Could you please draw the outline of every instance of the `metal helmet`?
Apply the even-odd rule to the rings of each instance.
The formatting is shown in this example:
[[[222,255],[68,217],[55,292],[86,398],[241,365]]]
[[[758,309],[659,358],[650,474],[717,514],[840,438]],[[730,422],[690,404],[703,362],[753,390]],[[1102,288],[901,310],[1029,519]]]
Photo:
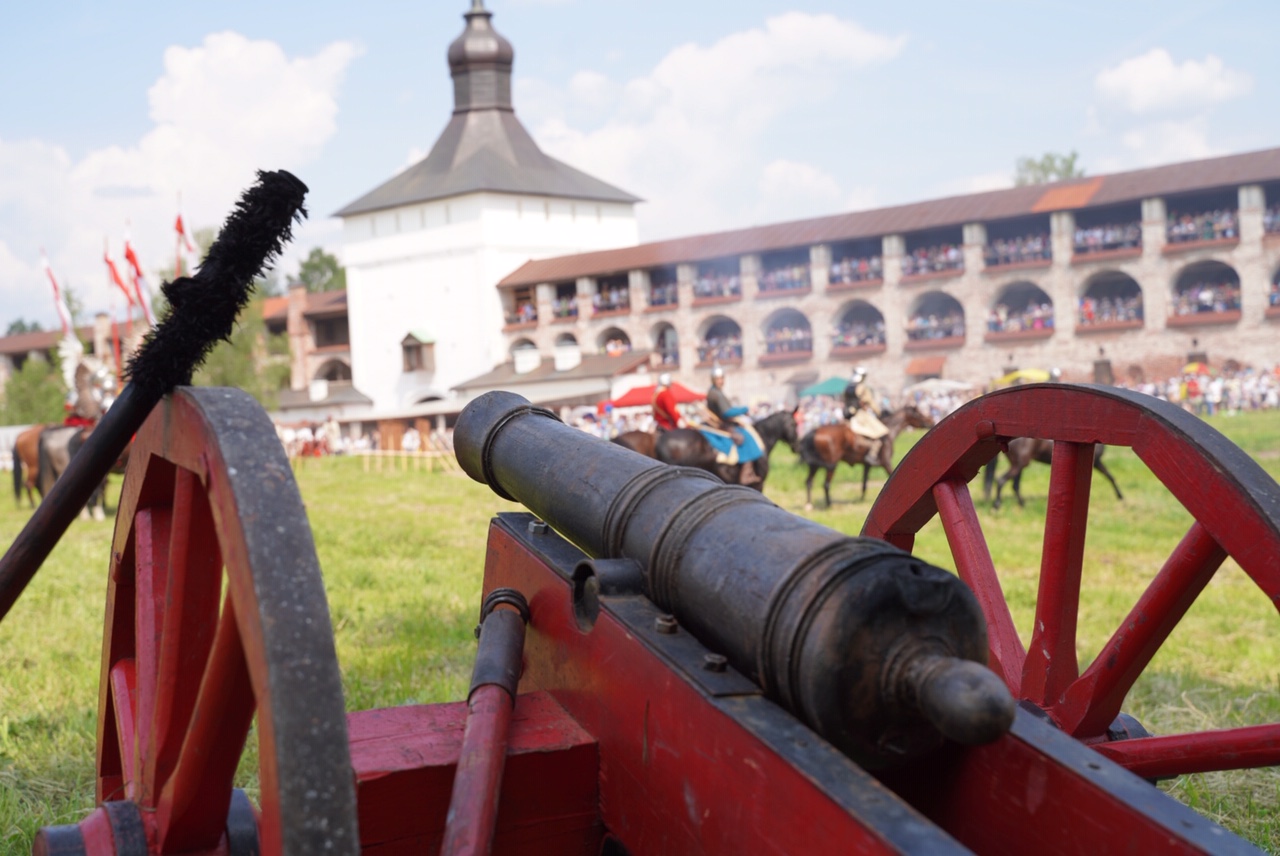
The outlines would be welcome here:
[[[861,366],[857,366],[853,371],[852,378],[855,382],[859,381],[865,378],[867,371],[865,367]]]
[[[657,383],[659,387],[669,387],[672,381],[670,373],[664,372],[658,376]]]
[[[725,373],[723,367],[719,365],[713,367],[711,374],[712,379],[721,378],[725,378]]]

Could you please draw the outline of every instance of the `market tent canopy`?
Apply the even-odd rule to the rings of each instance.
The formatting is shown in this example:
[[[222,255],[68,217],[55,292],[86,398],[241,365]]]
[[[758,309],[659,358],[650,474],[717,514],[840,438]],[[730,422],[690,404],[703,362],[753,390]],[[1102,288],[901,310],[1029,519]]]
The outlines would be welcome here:
[[[651,406],[657,387],[654,385],[633,388],[618,398],[610,402],[614,408],[644,406]],[[671,390],[678,404],[688,403],[705,399],[704,394],[693,391],[674,381],[671,385]]]
[[[838,396],[842,394],[848,385],[849,381],[845,378],[839,377],[833,377],[814,385],[808,387],[800,391],[799,396],[804,397],[823,395]]]

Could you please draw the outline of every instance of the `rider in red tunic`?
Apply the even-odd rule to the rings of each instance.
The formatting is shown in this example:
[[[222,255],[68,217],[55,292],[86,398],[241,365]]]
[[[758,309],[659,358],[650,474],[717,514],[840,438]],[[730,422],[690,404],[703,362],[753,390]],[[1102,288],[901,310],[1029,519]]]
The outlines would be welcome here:
[[[664,372],[659,376],[657,386],[652,405],[655,422],[660,431],[673,430],[684,426],[684,421],[677,408],[675,398],[670,388],[671,382],[670,374]]]

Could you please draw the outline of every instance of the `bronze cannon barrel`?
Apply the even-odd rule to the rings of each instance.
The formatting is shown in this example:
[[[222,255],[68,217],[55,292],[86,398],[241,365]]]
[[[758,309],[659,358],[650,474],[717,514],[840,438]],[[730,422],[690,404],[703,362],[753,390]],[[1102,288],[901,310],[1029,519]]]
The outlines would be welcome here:
[[[465,472],[503,497],[520,502],[590,556],[599,559],[630,559],[642,566],[645,594],[711,650],[720,653],[775,700],[864,767],[882,767],[936,748],[946,737],[969,744],[991,741],[1010,728],[1015,704],[999,678],[985,667],[988,637],[975,596],[958,578],[884,542],[846,535],[780,509],[756,491],[723,484],[703,471],[664,465],[565,425],[551,413],[512,393],[493,391],[465,407],[453,434],[456,454]]]

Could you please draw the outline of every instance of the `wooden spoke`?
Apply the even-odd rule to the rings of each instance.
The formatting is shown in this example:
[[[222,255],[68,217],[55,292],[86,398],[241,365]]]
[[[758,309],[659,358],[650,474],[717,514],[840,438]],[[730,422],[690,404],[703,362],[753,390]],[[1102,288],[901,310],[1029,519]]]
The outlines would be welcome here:
[[[1079,674],[1076,654],[1077,620],[1094,449],[1093,444],[1058,442],[1053,448],[1039,587],[1031,639],[1021,679],[1021,693],[1041,707],[1058,698]]]
[[[1275,606],[1280,607],[1280,486],[1253,460],[1201,420],[1166,402],[1116,388],[1036,383],[983,396],[947,417],[912,449],[889,480],[869,514],[863,533],[911,550],[916,532],[936,514],[941,517],[956,566],[974,591],[988,620],[993,667],[1022,702],[1039,708],[1057,726],[1137,772],[1150,776],[1280,763],[1280,725],[1264,725],[1202,733],[1122,740],[1123,729],[1114,727],[1130,689],[1224,560],[1231,556]],[[1090,584],[1084,551],[1096,447],[1127,445],[1196,520],[1122,624],[1114,631],[1093,664],[1080,675],[1075,649],[1081,589]],[[1029,647],[1016,672],[1010,666],[1016,638],[996,572],[965,486],[1007,441],[1021,436],[1054,441],[1035,621]]]
[[[960,576],[974,591],[988,626],[989,666],[1002,676],[1012,691],[1016,692],[1026,654],[1016,630],[1000,584],[966,484],[960,481],[948,480],[934,486],[933,495]]]

